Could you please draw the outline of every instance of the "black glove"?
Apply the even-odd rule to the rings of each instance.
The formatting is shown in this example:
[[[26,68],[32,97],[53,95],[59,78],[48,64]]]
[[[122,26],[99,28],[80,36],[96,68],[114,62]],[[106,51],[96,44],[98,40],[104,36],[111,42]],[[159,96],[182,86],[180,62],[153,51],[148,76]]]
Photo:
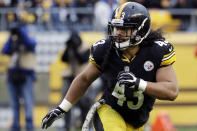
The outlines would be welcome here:
[[[132,89],[137,90],[138,90],[140,81],[140,79],[135,77],[135,75],[133,73],[129,72],[128,72],[123,71],[119,73],[117,78],[119,83],[119,85],[120,85],[124,84],[126,88],[127,87],[132,88]]]
[[[59,107],[56,108],[52,110],[43,118],[42,123],[42,129],[46,129],[51,126],[54,121],[62,117],[63,117],[66,112]]]

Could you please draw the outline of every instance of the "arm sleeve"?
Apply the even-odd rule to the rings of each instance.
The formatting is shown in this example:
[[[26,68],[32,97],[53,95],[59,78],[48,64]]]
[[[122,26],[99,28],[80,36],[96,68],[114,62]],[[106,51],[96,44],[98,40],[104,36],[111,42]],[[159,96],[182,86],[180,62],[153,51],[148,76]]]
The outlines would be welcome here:
[[[9,38],[4,45],[1,52],[3,53],[1,54],[11,55],[12,52],[11,43],[12,42],[10,36]]]
[[[160,44],[159,47],[160,45],[160,50],[158,50],[162,53],[160,53],[161,55],[160,67],[164,67],[170,65],[172,65],[176,60],[176,56],[175,51],[173,45],[169,43],[166,41],[164,41],[164,44]]]
[[[31,38],[28,36],[28,32],[27,32],[26,28],[22,27],[21,26],[19,32],[20,30],[20,35],[22,39],[21,38],[22,43],[24,43],[28,50],[35,52],[36,43],[35,39]]]
[[[102,62],[103,64],[104,57],[106,53],[107,47],[107,43],[105,39],[103,39],[93,44],[90,50],[90,53],[89,60],[91,63],[96,65],[96,68],[97,66],[99,70],[101,70]]]

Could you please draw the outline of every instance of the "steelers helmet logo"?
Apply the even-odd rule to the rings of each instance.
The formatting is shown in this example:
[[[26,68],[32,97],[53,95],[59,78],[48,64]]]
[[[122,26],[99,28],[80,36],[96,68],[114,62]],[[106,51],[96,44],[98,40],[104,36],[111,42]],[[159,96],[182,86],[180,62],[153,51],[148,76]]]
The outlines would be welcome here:
[[[150,71],[153,70],[154,66],[153,62],[149,61],[146,61],[144,64],[144,68],[146,71]]]

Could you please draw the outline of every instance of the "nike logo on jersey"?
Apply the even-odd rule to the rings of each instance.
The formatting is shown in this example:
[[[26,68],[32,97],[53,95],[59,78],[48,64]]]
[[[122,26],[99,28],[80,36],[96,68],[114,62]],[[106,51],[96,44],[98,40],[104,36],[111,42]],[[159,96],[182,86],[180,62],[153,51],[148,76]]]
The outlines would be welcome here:
[[[172,45],[169,49],[169,53],[170,52],[173,50]]]

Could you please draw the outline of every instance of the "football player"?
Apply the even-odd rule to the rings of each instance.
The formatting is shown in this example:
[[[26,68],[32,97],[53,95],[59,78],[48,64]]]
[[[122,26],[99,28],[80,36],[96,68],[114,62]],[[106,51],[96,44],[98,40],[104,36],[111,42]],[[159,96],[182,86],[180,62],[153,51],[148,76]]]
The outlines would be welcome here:
[[[114,12],[111,20],[108,25],[108,39],[103,39],[97,42],[91,47],[90,62],[86,68],[74,79],[68,92],[61,104],[56,108],[48,113],[43,119],[42,124],[42,128],[48,128],[53,122],[64,114],[81,98],[88,88],[91,83],[97,78],[103,74],[108,81],[104,88],[104,92],[102,98],[106,101],[97,110],[93,120],[95,131],[142,131],[149,117],[149,114],[153,106],[156,99],[174,101],[178,95],[178,87],[176,75],[172,65],[176,59],[174,48],[170,43],[166,41],[158,31],[154,31],[150,29],[150,18],[149,13],[145,7],[140,4],[133,2],[128,2],[119,6]]]

